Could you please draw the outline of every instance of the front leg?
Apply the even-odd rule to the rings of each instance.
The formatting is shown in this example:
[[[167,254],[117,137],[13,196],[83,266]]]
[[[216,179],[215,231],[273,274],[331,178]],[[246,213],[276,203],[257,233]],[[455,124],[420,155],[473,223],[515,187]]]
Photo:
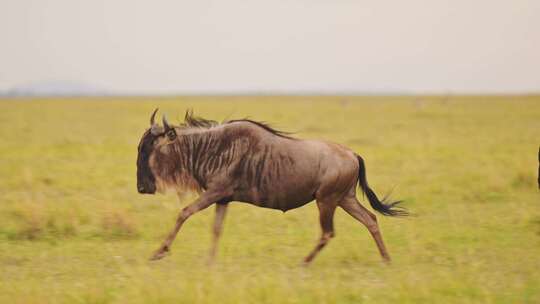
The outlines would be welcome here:
[[[212,231],[213,232],[213,236],[211,248],[210,253],[210,263],[213,261],[216,255],[217,251],[218,242],[222,232],[223,222],[225,217],[228,204],[224,204],[218,203],[217,205],[216,203],[216,208],[215,219]]]
[[[220,193],[211,192],[207,191],[202,194],[197,200],[186,207],[180,212],[177,218],[175,226],[164,241],[160,247],[153,255],[149,260],[157,260],[163,258],[170,251],[170,247],[181,227],[186,220],[192,215],[210,206],[223,197]]]

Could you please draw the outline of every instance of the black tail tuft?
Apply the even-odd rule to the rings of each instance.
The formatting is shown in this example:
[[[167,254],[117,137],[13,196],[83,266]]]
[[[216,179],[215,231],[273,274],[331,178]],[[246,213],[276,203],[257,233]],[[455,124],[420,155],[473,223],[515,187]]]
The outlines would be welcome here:
[[[404,207],[398,206],[402,201],[399,201],[386,203],[386,197],[381,201],[374,192],[368,185],[367,181],[365,164],[363,159],[358,155],[356,155],[359,163],[359,184],[363,192],[364,192],[373,208],[380,213],[387,216],[408,216],[409,214]]]

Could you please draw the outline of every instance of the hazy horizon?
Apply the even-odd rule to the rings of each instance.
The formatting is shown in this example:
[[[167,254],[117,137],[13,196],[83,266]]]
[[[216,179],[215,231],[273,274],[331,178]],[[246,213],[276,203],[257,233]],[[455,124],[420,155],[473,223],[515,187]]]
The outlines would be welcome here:
[[[122,95],[245,94],[538,94],[540,90],[540,2],[525,0],[509,2],[475,1],[410,1],[406,3],[385,1],[346,1],[330,2],[301,0],[292,3],[281,1],[246,1],[232,0],[225,3],[210,1],[80,1],[57,0],[44,2],[8,0],[0,4],[0,33],[3,38],[0,56],[0,92],[47,84],[73,84],[72,89],[94,89]]]

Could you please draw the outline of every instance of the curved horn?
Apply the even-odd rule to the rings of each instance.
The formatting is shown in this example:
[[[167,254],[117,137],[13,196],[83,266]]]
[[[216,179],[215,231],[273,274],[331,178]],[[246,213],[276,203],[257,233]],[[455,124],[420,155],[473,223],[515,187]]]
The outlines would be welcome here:
[[[171,129],[171,128],[168,123],[165,115],[163,115],[162,120],[163,125],[164,129],[164,131],[165,133]]]
[[[155,116],[159,108],[156,108],[152,114],[150,120],[150,124],[152,127],[155,123]]]

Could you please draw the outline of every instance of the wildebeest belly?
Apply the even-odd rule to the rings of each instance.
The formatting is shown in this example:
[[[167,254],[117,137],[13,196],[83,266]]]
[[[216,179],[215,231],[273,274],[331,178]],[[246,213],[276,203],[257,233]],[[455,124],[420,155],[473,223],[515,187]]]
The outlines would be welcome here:
[[[285,211],[297,208],[302,206],[314,200],[314,194],[302,193],[295,193],[291,195],[286,195],[283,193],[279,193],[269,194],[255,190],[250,193],[241,193],[233,195],[233,200],[236,201],[248,203],[261,207],[280,210]]]
[[[253,183],[245,185],[236,191],[232,198],[236,201],[244,202],[266,208],[276,209],[284,211],[300,207],[314,200],[318,182],[309,176],[302,176],[291,171],[291,174],[282,174],[279,179],[268,176],[264,177],[259,184]]]

